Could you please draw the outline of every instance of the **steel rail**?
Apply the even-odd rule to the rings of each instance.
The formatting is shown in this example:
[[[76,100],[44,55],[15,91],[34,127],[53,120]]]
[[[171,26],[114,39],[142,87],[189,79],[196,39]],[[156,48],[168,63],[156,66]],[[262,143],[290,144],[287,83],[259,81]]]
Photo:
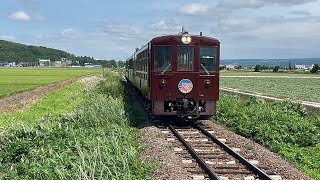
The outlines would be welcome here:
[[[214,136],[206,130],[201,127],[195,123],[193,123],[193,127],[200,131],[223,149],[229,154],[238,160],[240,160],[238,161],[247,167],[247,168],[257,175],[263,180],[272,180],[272,178],[260,169],[251,163],[239,154],[233,150],[228,146],[222,142],[220,141]]]
[[[195,151],[184,139],[175,129],[174,127],[169,124],[168,125],[169,128],[172,132],[178,139],[188,151],[191,155],[197,162],[209,177],[210,179],[214,180],[218,180],[220,179],[208,165]]]

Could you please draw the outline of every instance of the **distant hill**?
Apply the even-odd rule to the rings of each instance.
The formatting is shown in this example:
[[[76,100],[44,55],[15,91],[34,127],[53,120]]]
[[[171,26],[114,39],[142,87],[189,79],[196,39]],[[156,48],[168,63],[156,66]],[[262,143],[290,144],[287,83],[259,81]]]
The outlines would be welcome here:
[[[0,40],[0,61],[14,62],[18,63],[23,61],[24,62],[36,62],[40,59],[49,59],[52,61],[61,60],[61,58],[67,58],[70,60],[75,61],[79,61],[81,65],[82,65],[87,62],[96,62],[93,58],[85,56],[78,57],[70,53],[64,51],[46,47],[40,46],[25,45],[23,44],[11,42],[3,40]]]

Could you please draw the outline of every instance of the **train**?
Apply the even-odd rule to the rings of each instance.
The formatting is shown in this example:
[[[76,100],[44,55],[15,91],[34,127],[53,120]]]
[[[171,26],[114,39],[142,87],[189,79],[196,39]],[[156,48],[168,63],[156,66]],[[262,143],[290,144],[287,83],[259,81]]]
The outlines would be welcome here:
[[[219,76],[220,54],[220,41],[216,38],[204,36],[200,33],[199,35],[192,35],[185,31],[171,35],[166,35],[155,37],[139,49],[137,48],[133,55],[126,60],[126,67],[125,78],[139,93],[146,100],[147,106],[153,116],[158,117],[177,117],[188,120],[212,117],[216,112],[216,105],[219,98]]]

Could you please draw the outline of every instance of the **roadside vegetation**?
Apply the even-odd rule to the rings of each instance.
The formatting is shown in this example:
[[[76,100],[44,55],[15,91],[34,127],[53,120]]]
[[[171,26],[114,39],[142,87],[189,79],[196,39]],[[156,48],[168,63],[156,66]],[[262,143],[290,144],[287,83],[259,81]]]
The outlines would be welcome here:
[[[0,118],[4,118],[8,121],[17,121],[22,123],[0,123],[0,179],[151,179],[149,173],[151,165],[142,163],[139,158],[139,154],[143,147],[139,142],[138,131],[134,126],[142,122],[142,115],[136,112],[123,84],[119,72],[109,71],[106,74],[107,80],[100,83],[97,88],[89,92],[85,92],[82,88],[78,89],[79,85],[50,94],[46,99],[37,104],[36,106],[42,103],[46,106],[46,114],[42,114],[43,110],[43,106],[38,107],[33,111],[26,111],[24,115],[1,115]],[[60,104],[63,106],[58,113],[54,113],[56,108],[44,101],[64,99]],[[76,96],[64,97],[63,91],[68,94],[79,94]]]
[[[69,79],[79,76],[96,73],[100,70],[94,69],[88,69],[80,68],[76,69],[66,68],[0,68],[0,98],[6,96],[7,96],[36,88],[42,86]]]
[[[265,146],[274,152],[278,153],[285,157],[298,166],[302,171],[316,179],[320,179],[320,117],[314,117],[306,113],[305,108],[301,105],[287,101],[281,102],[266,102],[262,99],[256,98],[255,97],[245,100],[241,99],[237,96],[227,95],[221,92],[221,97],[218,105],[218,109],[216,121],[243,136],[251,139]]]
[[[274,97],[284,98],[288,98],[292,100],[304,100],[314,102],[320,102],[320,98],[319,94],[320,90],[320,86],[317,86],[317,84],[320,84],[320,78],[285,78],[255,77],[220,77],[220,85],[223,87],[233,88],[244,92],[257,93]]]

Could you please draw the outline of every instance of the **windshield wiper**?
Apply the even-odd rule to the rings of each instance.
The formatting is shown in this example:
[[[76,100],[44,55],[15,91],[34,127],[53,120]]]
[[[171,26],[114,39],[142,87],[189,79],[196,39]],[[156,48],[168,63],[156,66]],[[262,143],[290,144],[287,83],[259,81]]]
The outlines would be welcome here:
[[[201,67],[205,70],[208,75],[210,75],[210,73],[208,71],[202,63],[200,63]]]
[[[164,74],[171,65],[171,63],[169,64],[168,65],[164,70],[164,71],[161,72],[161,74]]]

